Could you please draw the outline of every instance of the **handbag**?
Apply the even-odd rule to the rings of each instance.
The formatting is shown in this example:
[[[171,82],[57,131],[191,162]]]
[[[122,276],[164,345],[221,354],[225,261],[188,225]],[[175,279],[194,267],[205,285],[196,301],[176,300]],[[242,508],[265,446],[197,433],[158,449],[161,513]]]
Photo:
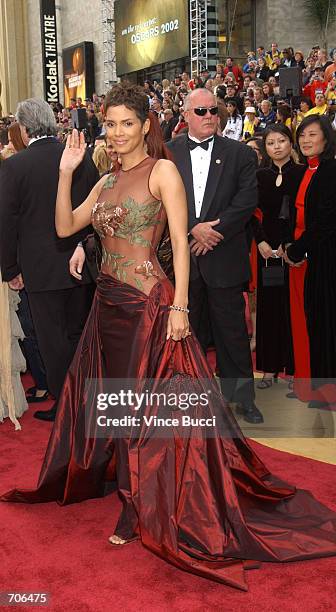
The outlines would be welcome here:
[[[281,266],[277,265],[268,266],[268,260],[266,260],[266,265],[262,269],[262,285],[265,287],[269,287],[284,286],[285,282],[285,271],[283,259],[281,261]]]
[[[99,272],[101,265],[102,253],[101,244],[98,236],[95,232],[87,236],[82,242],[82,243],[86,258],[86,264],[88,268],[92,281],[96,282]]]

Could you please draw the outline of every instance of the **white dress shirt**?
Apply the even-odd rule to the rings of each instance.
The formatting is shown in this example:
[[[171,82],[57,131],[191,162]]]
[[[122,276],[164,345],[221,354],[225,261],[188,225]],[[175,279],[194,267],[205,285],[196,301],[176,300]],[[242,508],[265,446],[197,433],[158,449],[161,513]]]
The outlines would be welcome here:
[[[214,140],[209,143],[208,150],[206,150],[201,147],[197,147],[190,151],[192,170],[195,205],[196,218],[200,217],[203,200],[209,171]],[[199,140],[189,135],[190,139],[196,142],[202,142]]]
[[[43,135],[45,136],[34,137],[29,140],[28,145],[29,146],[33,143],[39,140],[49,138],[55,138],[51,136]]]

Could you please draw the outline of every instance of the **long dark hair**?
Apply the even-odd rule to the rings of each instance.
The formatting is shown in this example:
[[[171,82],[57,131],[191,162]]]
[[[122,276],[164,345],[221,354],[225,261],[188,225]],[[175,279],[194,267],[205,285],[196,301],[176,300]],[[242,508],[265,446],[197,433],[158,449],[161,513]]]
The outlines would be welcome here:
[[[229,103],[230,104],[233,106],[234,106],[234,110],[232,114],[232,119],[233,117],[235,124],[237,119],[237,118],[240,114],[238,109],[237,102],[234,98],[227,98],[226,103],[226,107]]]
[[[326,141],[326,145],[324,150],[319,157],[320,161],[334,159],[336,152],[336,142],[335,133],[333,129],[329,119],[327,117],[318,115],[310,115],[302,120],[302,121],[297,129],[296,136],[299,149],[299,153],[300,161],[307,163],[306,157],[302,154],[299,141],[301,136],[304,129],[311,125],[315,123],[319,125],[323,133],[324,137]]]
[[[109,107],[123,106],[135,112],[142,125],[143,125],[148,118],[150,121],[150,128],[145,140],[147,147],[147,151],[150,156],[156,159],[172,159],[171,155],[164,143],[159,123],[155,113],[150,112],[150,106],[149,99],[143,88],[137,85],[134,85],[128,82],[124,82],[119,84],[114,85],[111,90],[107,93],[104,103],[104,112],[106,113]]]
[[[168,159],[172,161],[173,157],[169,150],[166,146],[163,140],[162,130],[161,129],[158,118],[156,113],[149,112],[148,117],[150,121],[150,129],[147,135],[146,134],[145,140],[147,147],[147,151],[149,156],[155,159]]]

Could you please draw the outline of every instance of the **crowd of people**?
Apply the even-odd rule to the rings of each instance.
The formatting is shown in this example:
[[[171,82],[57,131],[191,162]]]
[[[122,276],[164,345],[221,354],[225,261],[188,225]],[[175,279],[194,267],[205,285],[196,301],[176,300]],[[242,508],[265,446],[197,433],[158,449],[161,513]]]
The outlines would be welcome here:
[[[315,45],[305,59],[301,51],[290,48],[281,50],[273,43],[268,52],[261,46],[247,54],[246,62],[241,68],[229,56],[223,64],[217,64],[215,74],[204,70],[200,76],[191,78],[187,72],[177,75],[173,80],[145,81],[143,87],[149,102],[151,114],[157,118],[163,141],[174,150],[173,142],[189,131],[188,112],[185,104],[191,92],[201,90],[213,95],[216,103],[217,134],[244,143],[256,153],[258,192],[258,205],[246,227],[246,236],[250,254],[251,276],[247,289],[251,322],[250,349],[256,352],[256,369],[264,373],[257,385],[259,389],[267,389],[278,380],[278,375],[282,373],[288,376],[288,397],[311,400],[309,405],[321,407],[329,404],[329,400],[307,391],[307,385],[299,388],[296,380],[311,379],[308,335],[304,303],[305,263],[298,269],[289,266],[283,248],[285,233],[292,239],[304,230],[301,195],[300,229],[295,227],[294,215],[280,218],[286,201],[296,210],[295,196],[304,167],[300,162],[305,161],[298,138],[302,121],[310,116],[314,127],[322,130],[327,143],[331,142],[336,123],[336,47],[329,54]],[[105,94],[98,96],[95,92],[91,99],[71,99],[69,108],[65,108],[59,103],[51,103],[55,124],[54,135],[58,142],[64,143],[73,128],[74,113],[79,109],[86,111],[85,141],[100,178],[119,169],[121,164],[106,127],[104,110]],[[48,384],[44,365],[39,350],[26,291],[21,288],[18,314],[25,338],[22,344],[35,385],[27,392],[27,403],[47,401],[53,385]],[[0,156],[5,160],[26,148],[18,123],[13,115],[0,118]],[[289,99],[281,97],[279,91],[280,71],[296,65],[302,72],[303,96]],[[200,333],[204,350],[216,344],[215,334],[203,325]],[[75,278],[80,279],[82,263],[77,271],[78,252],[75,248],[74,256],[70,258],[70,271]],[[224,379],[230,369],[228,363],[222,363],[218,370]],[[96,277],[95,263],[86,258],[92,276]],[[265,280],[267,275],[279,274],[279,280]],[[217,363],[221,362],[221,351],[217,345]],[[321,123],[314,122],[314,117],[324,117]],[[26,406],[20,406],[17,412],[21,415]],[[332,159],[332,143],[327,148]],[[199,322],[193,321],[194,326],[200,327]],[[11,318],[16,321],[14,312]]]
[[[53,501],[65,504],[105,495],[111,480],[116,480],[123,509],[109,542],[117,548],[137,540],[165,560],[186,571],[246,590],[245,570],[264,562],[297,561],[336,554],[336,515],[305,491],[298,490],[270,474],[244,437],[235,416],[259,428],[265,419],[255,402],[252,350],[256,349],[256,367],[264,373],[258,388],[271,388],[280,373],[291,375],[289,397],[298,397],[312,408],[331,409],[336,400],[336,271],[334,249],[336,234],[336,151],[334,123],[336,50],[329,63],[323,51],[314,49],[305,63],[302,53],[272,45],[268,53],[260,46],[255,54],[249,53],[242,70],[228,57],[224,66],[218,63],[216,76],[206,73],[191,79],[186,72],[173,79],[136,86],[126,82],[114,85],[106,96],[72,100],[69,110],[34,98],[20,102],[13,122],[1,132],[3,151],[0,172],[0,261],[3,284],[21,297],[22,311],[18,313],[29,346],[23,347],[35,385],[26,391],[28,403],[41,403],[51,395],[56,401],[51,409],[34,413],[37,420],[55,421],[36,490],[13,490],[1,496],[2,501],[31,503]],[[136,392],[162,389],[189,398],[187,415],[191,420],[185,429],[178,399],[161,413],[159,392],[154,403],[143,401],[135,418],[130,404],[131,427],[120,429],[115,409],[112,428],[100,432],[96,400],[109,397],[105,383],[111,381],[136,381]],[[294,101],[279,98],[278,73],[296,64],[303,71],[313,108],[304,98],[295,114]],[[85,104],[88,125],[81,133],[70,124]],[[216,349],[218,385],[206,357],[210,345]],[[249,342],[244,294],[248,293],[254,330]],[[159,435],[156,421],[162,413],[164,429]],[[7,385],[11,354],[6,350]],[[1,306],[8,298],[8,291],[0,292]],[[322,94],[316,81],[327,84]]]

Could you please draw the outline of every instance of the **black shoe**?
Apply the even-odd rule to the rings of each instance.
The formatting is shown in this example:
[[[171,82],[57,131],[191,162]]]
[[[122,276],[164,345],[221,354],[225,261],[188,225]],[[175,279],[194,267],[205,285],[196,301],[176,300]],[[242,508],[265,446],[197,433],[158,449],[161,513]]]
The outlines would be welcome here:
[[[44,411],[36,411],[33,416],[37,419],[44,421],[55,421],[56,414],[57,410],[55,404],[51,409]]]
[[[242,415],[245,421],[255,424],[259,424],[264,422],[263,416],[259,409],[256,406],[254,402],[249,403],[238,404],[236,410],[237,414]]]
[[[329,404],[327,401],[311,400],[308,404],[308,408],[313,408],[318,409],[329,408]]]
[[[30,395],[34,395],[36,393],[37,387],[35,386],[33,386],[29,388],[26,391],[26,396]]]
[[[42,396],[36,396],[36,393],[25,397],[28,403],[41,403],[47,401],[49,397],[49,394],[47,390]]]

